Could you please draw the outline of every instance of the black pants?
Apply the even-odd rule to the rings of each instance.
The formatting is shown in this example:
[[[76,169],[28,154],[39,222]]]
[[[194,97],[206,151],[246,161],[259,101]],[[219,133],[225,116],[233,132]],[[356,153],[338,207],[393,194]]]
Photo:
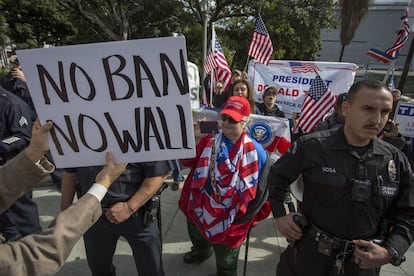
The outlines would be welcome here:
[[[12,204],[10,208],[0,215],[0,231],[6,239],[10,239],[18,235],[25,236],[31,234],[36,234],[42,231],[39,220],[39,215],[37,205],[32,198],[32,192],[30,191],[25,193]]]
[[[330,256],[325,256],[317,251],[318,245],[314,238],[308,234],[305,233],[302,239],[296,243],[294,248],[290,247],[290,246],[281,254],[280,261],[277,267],[277,276],[335,276],[339,275],[344,276],[378,276],[381,269],[360,269],[358,265],[349,260],[345,261],[343,273],[337,274],[338,269],[335,265],[337,251]]]
[[[126,239],[132,250],[137,270],[139,275],[152,276],[164,276],[165,274],[163,270],[161,256],[161,244],[157,220],[148,226],[142,223],[142,212],[139,212],[137,216],[131,217],[123,223],[117,224],[110,223],[104,215],[85,233],[84,238],[85,245],[88,264],[93,276],[116,275],[115,268],[112,261],[118,239],[122,236]]]

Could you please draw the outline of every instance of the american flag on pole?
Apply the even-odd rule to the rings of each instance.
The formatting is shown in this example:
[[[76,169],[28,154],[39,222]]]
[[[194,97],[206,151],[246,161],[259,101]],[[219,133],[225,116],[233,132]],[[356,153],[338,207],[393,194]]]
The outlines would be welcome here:
[[[312,62],[307,62],[295,61],[291,61],[293,62],[289,62],[289,64],[291,67],[291,69],[293,74],[298,73],[316,72],[321,70]]]
[[[301,111],[301,115],[298,122],[298,126],[305,132],[308,133],[312,131],[316,125],[316,124],[320,122],[325,114],[334,106],[335,102],[335,97],[328,88],[325,83],[317,72],[317,75],[313,81],[310,87],[309,92],[304,101]]]
[[[217,38],[214,27],[212,28],[213,34],[213,40],[212,42],[214,46],[213,47],[214,59],[217,65],[214,71],[216,80],[222,80],[224,84],[224,88],[225,90],[229,89],[229,88],[231,84],[231,70],[230,70],[222,49],[220,44]]]
[[[206,74],[208,74],[212,72],[217,66],[217,64],[214,57],[214,52],[210,51],[209,50],[209,54],[207,56],[203,67]]]
[[[402,22],[402,26],[400,30],[399,30],[397,34],[398,36],[393,45],[384,52],[376,49],[372,48],[366,54],[384,63],[387,63],[394,60],[398,58],[399,51],[405,44],[408,39],[410,32],[410,27],[408,21],[409,8],[411,1],[410,1],[407,6],[403,16],[401,18]]]
[[[251,41],[249,45],[248,51],[248,55],[251,56],[265,65],[268,65],[270,60],[273,55],[273,48],[271,40],[267,30],[263,21],[260,14],[256,17],[256,21]]]

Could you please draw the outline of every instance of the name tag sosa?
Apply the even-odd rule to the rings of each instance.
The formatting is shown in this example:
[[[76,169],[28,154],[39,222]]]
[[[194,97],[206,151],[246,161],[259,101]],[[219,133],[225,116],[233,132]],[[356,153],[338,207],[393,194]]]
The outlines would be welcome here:
[[[378,191],[380,196],[389,197],[393,197],[397,194],[398,190],[398,186],[396,185],[393,185],[389,186],[380,186]]]

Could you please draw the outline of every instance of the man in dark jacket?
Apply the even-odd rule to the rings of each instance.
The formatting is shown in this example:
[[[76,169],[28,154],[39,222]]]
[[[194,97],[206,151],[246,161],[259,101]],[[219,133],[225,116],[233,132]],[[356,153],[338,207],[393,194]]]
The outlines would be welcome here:
[[[365,80],[356,83],[350,88],[347,100],[343,107],[345,122],[344,126],[337,129],[315,132],[301,137],[291,147],[272,167],[268,178],[270,194],[269,198],[278,231],[290,240],[294,242],[294,246],[289,246],[281,255],[277,270],[277,275],[294,275],[298,276],[311,275],[379,275],[380,267],[387,263],[398,265],[405,260],[404,255],[414,239],[414,181],[410,165],[402,152],[377,137],[387,121],[392,107],[392,96],[390,91],[381,81]],[[285,192],[289,186],[301,173],[304,185],[302,210],[304,215],[294,213],[286,214],[283,203]],[[387,221],[390,227],[382,227]],[[383,241],[379,242],[379,236]]]

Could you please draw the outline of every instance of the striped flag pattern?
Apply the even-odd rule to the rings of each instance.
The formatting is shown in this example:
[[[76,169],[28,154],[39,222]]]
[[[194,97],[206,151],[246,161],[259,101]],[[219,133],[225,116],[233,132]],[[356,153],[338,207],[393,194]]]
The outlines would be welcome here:
[[[289,62],[289,64],[291,67],[291,69],[293,74],[298,73],[316,72],[321,70],[312,62],[307,62],[295,61],[291,61],[293,62]]]
[[[256,21],[251,41],[249,45],[248,51],[248,55],[254,58],[259,61],[265,65],[268,65],[270,60],[273,55],[273,46],[270,37],[263,21],[260,14],[256,17]]]
[[[301,115],[298,122],[298,126],[305,132],[308,133],[312,131],[316,125],[316,124],[320,122],[325,114],[334,106],[335,102],[335,97],[328,88],[325,83],[321,78],[319,74],[317,74],[310,87],[309,92],[304,101],[301,111]]]
[[[231,84],[231,71],[229,68],[227,61],[225,57],[221,46],[217,38],[216,33],[214,27],[213,30],[213,40],[214,50],[213,48],[214,55],[214,59],[217,65],[216,69],[214,71],[216,80],[222,80],[224,84],[224,88],[225,90],[229,89],[229,88]]]
[[[217,64],[214,58],[214,53],[210,51],[210,52],[207,56],[203,67],[206,74],[208,74],[212,72],[217,66]]]
[[[376,49],[372,48],[366,54],[384,63],[387,63],[394,60],[398,58],[399,52],[399,51],[405,44],[408,39],[408,37],[410,33],[410,27],[408,22],[408,18],[410,3],[407,6],[403,16],[401,18],[402,22],[402,26],[400,30],[398,32],[398,36],[393,45],[384,52],[381,51]]]

